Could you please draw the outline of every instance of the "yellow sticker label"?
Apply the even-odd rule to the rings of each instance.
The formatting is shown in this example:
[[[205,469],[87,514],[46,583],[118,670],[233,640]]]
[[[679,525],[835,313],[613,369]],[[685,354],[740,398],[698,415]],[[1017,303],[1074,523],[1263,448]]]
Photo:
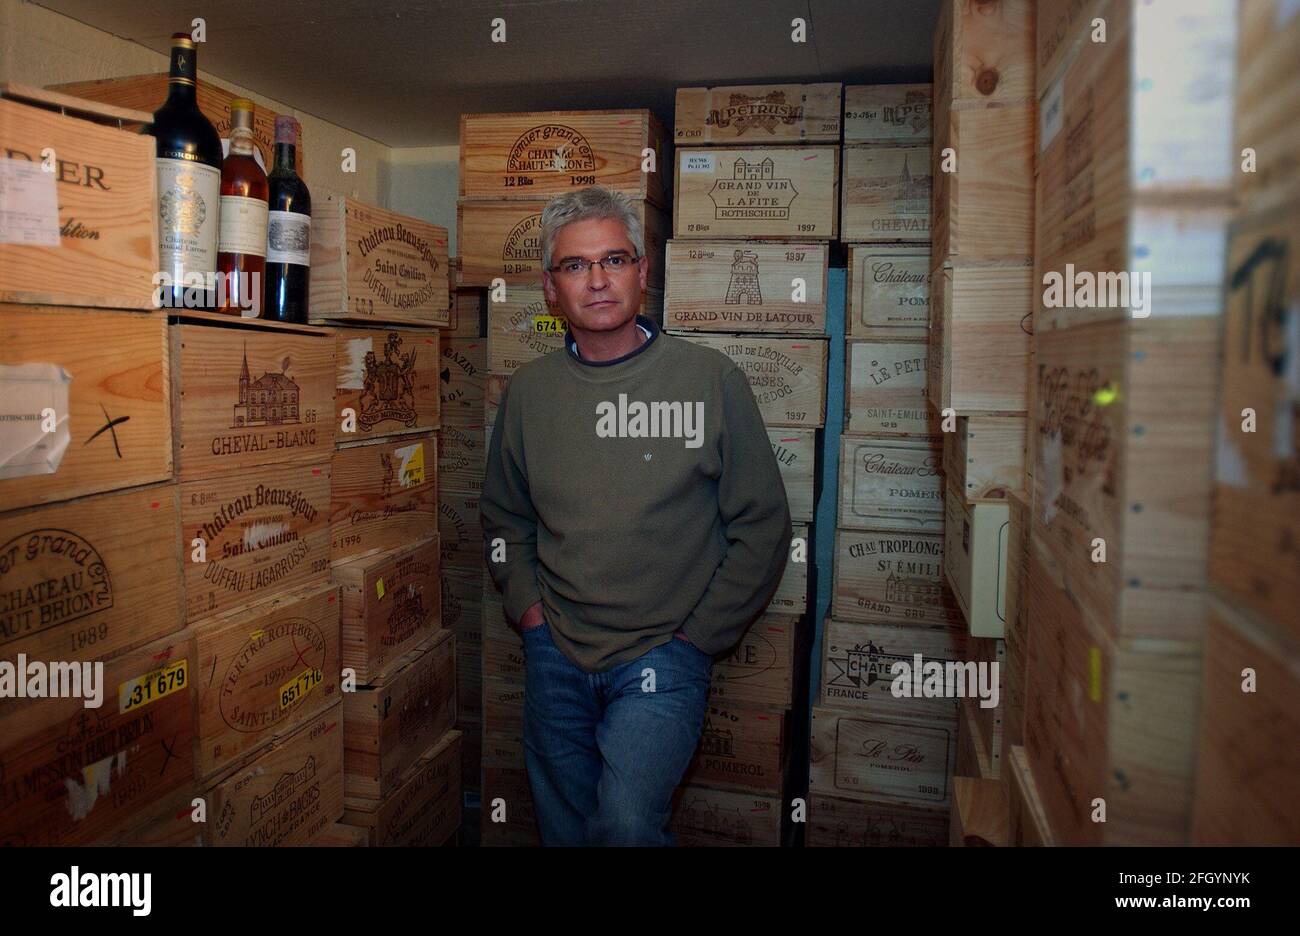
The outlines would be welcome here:
[[[280,710],[286,709],[302,700],[314,688],[323,680],[323,674],[321,670],[316,668],[307,668],[294,679],[280,687]]]
[[[425,483],[425,462],[423,454],[423,443],[416,443],[411,445],[396,449],[395,453],[399,460],[399,483],[402,488],[406,488]]]
[[[1100,647],[1092,646],[1089,650],[1089,699],[1094,702],[1100,702],[1102,697],[1102,657]]]
[[[118,686],[119,712],[123,713],[144,707],[168,695],[184,690],[188,680],[187,659],[182,660],[123,683]]]
[[[562,317],[546,315],[538,315],[533,320],[533,329],[535,333],[559,334],[564,332],[566,327],[566,319]]]
[[[376,580],[375,588],[378,599],[382,599],[385,594],[385,587],[383,579],[380,578]]]
[[[259,629],[250,633],[249,637],[250,641],[258,641],[264,634],[264,630]]]

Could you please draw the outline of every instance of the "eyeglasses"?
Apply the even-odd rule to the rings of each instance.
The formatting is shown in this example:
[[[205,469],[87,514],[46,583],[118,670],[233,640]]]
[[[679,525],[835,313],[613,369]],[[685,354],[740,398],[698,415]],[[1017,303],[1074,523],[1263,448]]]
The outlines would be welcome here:
[[[576,278],[587,274],[593,265],[599,265],[604,273],[621,273],[634,269],[641,257],[630,255],[625,252],[616,252],[598,260],[588,260],[584,258],[569,258],[563,261],[559,265],[548,268],[551,273],[559,273],[568,277]]]

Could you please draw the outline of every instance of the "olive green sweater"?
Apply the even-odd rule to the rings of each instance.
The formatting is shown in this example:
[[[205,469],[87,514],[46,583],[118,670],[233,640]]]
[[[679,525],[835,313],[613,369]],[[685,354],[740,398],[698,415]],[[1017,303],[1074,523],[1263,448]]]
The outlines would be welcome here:
[[[637,316],[651,337],[628,355],[609,362],[582,362],[570,336],[566,348],[525,364],[512,376],[492,433],[480,503],[488,570],[504,596],[505,611],[513,622],[540,599],[556,645],[584,672],[599,672],[628,661],[671,639],[678,628],[699,648],[712,655],[732,647],[767,604],[785,569],[791,538],[791,520],[784,486],[759,409],[743,372],[722,353],[661,332],[651,319]]]

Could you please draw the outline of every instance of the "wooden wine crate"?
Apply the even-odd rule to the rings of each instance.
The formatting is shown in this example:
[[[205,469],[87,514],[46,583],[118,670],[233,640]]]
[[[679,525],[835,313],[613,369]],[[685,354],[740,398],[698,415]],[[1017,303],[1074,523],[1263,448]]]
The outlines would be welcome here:
[[[841,438],[840,454],[838,526],[843,529],[866,530],[889,530],[941,533],[943,528],[942,442],[919,439],[894,439],[844,434]]]
[[[957,415],[955,432],[944,436],[944,472],[947,479],[966,501],[1005,496],[1009,491],[1022,489],[1025,484],[1026,418],[1022,416]]]
[[[665,294],[665,328],[689,331],[730,331],[825,334],[826,330],[826,288],[828,264],[828,244],[791,244],[771,242],[669,241],[667,248],[667,265],[671,273],[670,287]]]
[[[531,790],[526,771],[522,765],[516,768],[490,767],[485,764],[482,773],[480,840],[482,847],[533,847],[541,844]]]
[[[569,191],[595,185],[616,189],[635,199],[665,205],[669,141],[660,122],[648,109],[552,111],[460,115],[459,195],[463,198],[481,199],[546,198]]]
[[[439,572],[439,537],[435,534],[429,538],[382,553],[369,555],[333,564],[332,580],[341,586],[341,665],[352,669],[359,683],[369,685],[379,680],[388,668],[433,636],[442,625],[441,612],[442,589]]]
[[[482,717],[485,728],[495,732],[502,732],[514,737],[522,737],[523,729],[524,705],[525,690],[521,680],[506,679],[485,675],[482,679],[482,692],[483,696]],[[485,635],[485,655],[490,644]]]
[[[1253,214],[1294,199],[1300,191],[1300,62],[1293,53],[1300,43],[1300,17],[1295,6],[1282,0],[1238,4],[1238,43],[1236,61],[1234,122],[1236,141],[1232,151],[1239,155],[1247,146],[1255,150],[1256,171],[1234,173],[1234,187],[1241,205]]]
[[[969,706],[962,699],[957,720],[957,742],[954,772],[955,777],[990,779],[996,779],[981,733],[981,728],[974,720]]]
[[[437,435],[430,433],[422,436],[405,436],[392,440],[348,445],[337,449],[332,458],[332,488],[330,521],[332,562],[409,543],[432,532],[437,524]]]
[[[839,143],[841,123],[841,86],[837,83],[775,84],[677,88],[673,139],[678,146],[731,144],[812,143]]]
[[[678,847],[780,847],[784,808],[780,799],[698,786],[686,786],[678,789],[674,796],[672,827]]]
[[[381,802],[363,798],[345,797],[343,818],[345,822],[358,826],[366,831],[366,844],[372,847],[435,847],[443,845],[458,829],[462,817],[461,783],[462,733],[452,729],[424,752],[401,780],[394,792]]]
[[[933,45],[935,100],[942,96],[950,100],[1005,104],[1033,98],[1035,93],[1035,13],[1033,0],[982,0],[972,3],[961,0],[942,0]]]
[[[851,340],[846,343],[845,428],[847,432],[896,437],[937,437],[941,435],[939,415],[930,410],[926,397],[927,363],[928,346],[922,341]]]
[[[491,287],[498,278],[508,284],[529,285],[539,283],[542,278],[542,252],[541,219],[547,200],[543,198],[488,201],[461,199],[457,205],[457,241],[461,254],[460,284],[464,286]],[[650,202],[635,202],[636,213],[642,227],[649,285],[662,290],[665,276],[664,257],[665,244],[671,233],[671,221],[665,210]]]
[[[947,261],[938,263],[932,272],[932,310],[928,357],[928,391],[931,404],[937,411],[950,408],[960,414],[972,411],[1009,413],[1026,412],[1033,325],[1033,268],[1029,262],[974,264]]]
[[[309,319],[313,324],[340,321],[446,327],[450,324],[448,237],[444,228],[333,193],[324,193],[313,201]]]
[[[809,798],[807,831],[805,845],[811,847],[938,847],[948,844],[949,811],[906,806],[891,802],[849,799],[815,794]]]
[[[1007,652],[1005,640],[994,638],[969,638],[968,645],[973,659],[988,666],[991,673],[993,664],[997,664],[998,705],[986,707],[977,699],[963,699],[960,704],[964,716],[969,716],[977,734],[982,756],[990,766],[989,776],[1000,779],[1006,778],[1003,770],[1008,747],[1007,714],[1009,710]]]
[[[283,847],[304,845],[342,816],[344,784],[343,710],[337,701],[292,733],[273,742],[209,788],[206,793],[209,820],[205,825],[206,845],[245,847]]]
[[[1058,555],[1066,585],[1091,618],[1114,636],[1196,640],[1204,624],[1202,591],[1207,577],[1215,391],[1217,323],[1206,318],[1153,318],[1143,321],[1102,323],[1035,336],[1037,362],[1034,533]],[[1101,540],[1106,562],[1094,561]],[[1258,524],[1252,542],[1259,542]]]
[[[952,847],[1003,847],[1007,846],[1008,812],[1004,784],[997,780],[957,776],[954,780],[954,790],[949,843]]]
[[[395,789],[401,777],[428,747],[454,726],[457,719],[454,635],[446,629],[436,631],[426,647],[409,652],[403,662],[387,669],[381,682],[344,694],[345,760],[345,781],[348,796],[382,799]]]
[[[437,471],[440,490],[456,489],[461,490],[481,490],[484,482],[487,445],[490,436],[485,429],[482,419],[461,421],[461,416],[454,419],[444,419],[438,434],[438,449]]]
[[[0,660],[12,663],[22,653],[30,659],[68,661],[102,660],[181,629],[183,621],[181,594],[182,559],[178,532],[178,490],[174,482],[132,489],[42,507],[0,514],[0,593],[4,596],[0,618]]]
[[[799,523],[811,523],[814,511],[816,448],[816,429],[795,429],[784,427],[768,427],[768,433],[784,485],[792,521]]]
[[[209,778],[250,751],[289,732],[339,699],[340,633],[338,587],[331,583],[283,594],[242,612],[203,622],[194,627],[196,671],[209,677],[198,689],[196,770],[199,778]]]
[[[972,637],[999,638],[1004,636],[1007,614],[1006,597],[1010,532],[1009,509],[1005,499],[968,501],[949,483],[945,498],[945,521],[944,574],[967,624],[968,630]]]
[[[1061,568],[1034,534],[1029,571],[1029,632],[1024,744],[1049,825],[1063,845],[1125,844],[1176,845],[1189,842],[1202,676],[1202,648],[1200,642],[1110,636],[1083,607],[1061,576]],[[1181,621],[1166,630],[1204,631],[1204,608],[1196,621]],[[1099,799],[1105,799],[1105,823],[1094,821]]]
[[[746,375],[766,425],[773,426],[816,428],[824,425],[828,340],[811,337],[789,338],[728,334],[682,334],[685,339],[721,352],[734,361]]]
[[[1085,41],[1091,41],[1091,34],[1095,33],[1094,21],[1101,13],[1106,0],[1039,0],[1035,25],[1036,55],[1036,75],[1035,92],[1040,99],[1050,88],[1053,82],[1061,73],[1063,64],[1072,59],[1078,45]]]
[[[1300,206],[1300,200],[1271,212],[1242,219],[1232,229],[1223,342],[1219,439],[1212,533],[1211,578],[1241,604],[1289,629],[1292,634],[1300,634],[1300,572],[1293,553],[1300,536],[1300,405],[1290,370],[1300,351],[1300,340],[1290,325],[1300,292]],[[1253,418],[1252,432],[1242,431]]]
[[[1009,492],[1007,499],[1010,519],[1008,554],[1007,598],[1007,618],[1003,648],[1005,652],[1002,718],[1005,747],[1023,744],[1028,645],[1028,569],[1032,517],[1028,493],[1018,490]]]
[[[479,492],[467,492],[443,489],[439,491],[438,514],[438,527],[441,543],[441,565],[444,570],[468,571],[481,572],[485,561],[483,535],[479,510]]]
[[[785,614],[801,615],[806,611],[809,582],[809,557],[813,544],[809,537],[809,527],[805,524],[792,524],[792,543],[782,577],[768,607],[773,612]],[[800,543],[804,544],[802,551],[798,548]]]
[[[330,568],[329,522],[330,466],[270,466],[210,479],[185,482],[180,485],[180,521],[186,621],[194,621],[241,607],[283,591],[328,581]],[[198,562],[196,540],[202,541],[206,561]]]
[[[912,84],[854,85],[844,87],[844,143],[929,143],[932,138],[932,84]]]
[[[801,620],[798,616],[768,611],[754,622],[730,653],[714,661],[709,697],[718,706],[747,705],[781,708],[789,708],[793,702],[794,671]]]
[[[53,85],[52,90],[120,107],[146,112],[140,123],[141,132],[152,120],[152,113],[162,106],[168,95],[168,73],[159,73]],[[231,104],[239,96],[225,89],[201,79],[196,82],[196,101],[198,108],[213,125],[224,142],[229,139],[231,124]],[[275,164],[275,120],[279,115],[258,102],[254,114],[253,127],[255,151],[263,169],[269,172]],[[303,165],[304,147],[301,131],[295,153],[296,174],[304,178]],[[123,121],[124,128],[136,129],[135,122]]]
[[[163,798],[171,807],[164,809],[162,803],[148,811],[153,817],[113,837],[112,844],[120,846],[159,847],[203,847],[204,823],[196,820],[194,801],[201,798],[202,786],[194,781],[177,787]]]
[[[847,621],[875,621],[941,625],[962,623],[961,613],[942,576],[943,536],[938,533],[902,533],[837,529],[833,573],[832,616]]]
[[[1024,748],[1020,746],[1011,747],[1008,759],[1008,845],[1012,847],[1053,847],[1059,844],[1048,822]]]
[[[844,145],[840,240],[846,241],[878,243],[903,242],[929,245],[931,238],[931,147],[927,145],[879,145]]]
[[[888,802],[941,809],[950,807],[956,736],[955,726],[914,719],[866,717],[813,707],[810,745],[809,794],[853,799]]]
[[[173,471],[166,320],[161,314],[128,314],[53,307],[9,306],[0,311],[0,436],[7,461],[0,473],[0,504],[8,510],[170,479]],[[47,432],[42,413],[52,409],[57,431]]]
[[[780,798],[784,791],[784,775],[790,751],[791,716],[786,711],[736,707],[712,703],[705,715],[700,744],[683,778],[684,784],[737,790]]]
[[[1300,843],[1300,806],[1293,792],[1300,787],[1300,754],[1294,741],[1300,734],[1296,702],[1300,697],[1300,642],[1291,634],[1226,602],[1212,600],[1205,658],[1205,703],[1201,718],[1192,841],[1196,845],[1295,845]]]
[[[461,777],[462,797],[466,805],[479,801],[482,784],[482,726],[480,721],[472,721],[462,716],[457,725],[457,730],[462,731],[461,746]]]
[[[441,601],[443,626],[456,633],[458,648],[470,642],[476,652],[481,652],[484,573],[482,569],[468,570],[449,568],[444,565],[441,570],[442,597]]]
[[[487,343],[482,337],[444,339],[442,343],[442,359],[439,372],[443,418],[461,423],[481,421],[484,414],[487,367]]]
[[[365,847],[369,846],[367,829],[339,822],[327,826],[310,841],[309,847]]]
[[[932,661],[946,668],[950,664],[964,665],[970,659],[966,634],[955,625],[922,626],[911,623],[863,623],[839,621],[828,616],[823,630],[820,705],[828,709],[839,709],[866,717],[885,719],[899,717],[926,720],[953,727],[957,724],[958,698],[917,696],[915,691],[924,682],[924,664]],[[974,669],[963,669],[964,692],[977,692]],[[918,674],[914,656],[922,656],[922,669]],[[901,696],[892,691],[897,682]]]
[[[490,681],[494,686],[503,690],[523,689],[525,681],[524,648],[523,639],[518,629],[508,624],[504,614],[491,607],[492,613],[485,614],[482,623],[481,673],[485,684]],[[491,596],[483,603],[485,607],[498,605],[496,598]],[[514,700],[522,703],[522,692]],[[518,726],[522,732],[522,722]],[[485,702],[487,692],[485,687]]]
[[[849,245],[847,251],[847,284],[848,306],[846,334],[849,338],[891,340],[927,339],[930,319],[930,252],[927,246],[902,247],[898,246]]]
[[[118,832],[155,819],[176,807],[169,794],[191,784],[195,776],[192,752],[195,736],[192,687],[197,676],[192,633],[183,631],[107,661],[96,684],[102,693],[102,706],[85,708],[88,699],[77,697],[5,700],[4,731],[0,735],[0,772],[5,780],[0,805],[0,846],[40,846],[107,843]]]
[[[0,235],[0,302],[140,309],[154,309],[154,275],[159,269],[155,140],[94,121],[104,117],[99,106],[19,85],[1,84],[0,89],[0,149],[5,155],[3,167],[7,209]],[[46,108],[68,104],[69,113],[92,117],[69,116]],[[52,150],[52,171],[43,171],[44,154]]]
[[[443,337],[470,338],[486,336],[487,291],[479,288],[462,287],[458,285],[453,291],[450,301],[450,321],[448,327],[443,330]],[[454,263],[459,263],[461,258],[455,258]]]
[[[772,146],[768,147],[735,147],[683,148],[678,151],[675,184],[673,237],[712,240],[722,238],[787,239],[802,241],[834,240],[839,234],[839,147],[811,147]]]
[[[343,328],[335,330],[335,374],[334,407],[338,425],[342,425],[345,407],[356,413],[355,433],[337,432],[335,443],[346,443],[400,434],[415,433],[438,428],[443,409],[451,409],[457,400],[448,400],[448,363],[456,360],[450,349],[455,342],[443,339],[439,356],[440,335],[434,331]]]
[[[511,375],[487,374],[485,380],[483,421],[487,427],[494,427],[505,398]]]

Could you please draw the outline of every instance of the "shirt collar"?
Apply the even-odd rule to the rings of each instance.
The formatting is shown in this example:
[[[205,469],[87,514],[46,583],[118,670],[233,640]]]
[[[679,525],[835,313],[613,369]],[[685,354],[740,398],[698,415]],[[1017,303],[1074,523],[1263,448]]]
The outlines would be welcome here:
[[[623,362],[648,349],[659,333],[658,325],[651,319],[643,315],[638,314],[635,321],[639,330],[646,335],[646,340],[628,353],[618,358],[606,361],[589,361],[581,358],[575,340],[570,332],[566,327],[565,336],[565,344],[575,360],[587,366],[609,366]]]

